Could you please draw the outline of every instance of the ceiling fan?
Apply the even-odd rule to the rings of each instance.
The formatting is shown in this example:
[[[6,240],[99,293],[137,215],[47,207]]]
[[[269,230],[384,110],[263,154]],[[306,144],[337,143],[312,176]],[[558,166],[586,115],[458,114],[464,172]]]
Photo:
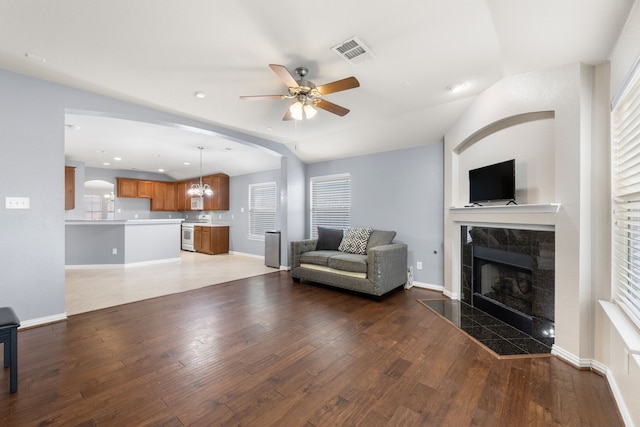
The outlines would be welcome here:
[[[309,70],[305,67],[299,67],[294,70],[299,78],[297,79],[291,74],[285,66],[274,64],[270,64],[269,66],[288,88],[288,94],[281,95],[240,96],[240,99],[295,99],[295,101],[289,108],[283,118],[283,120],[301,120],[305,118],[309,119],[316,114],[316,107],[340,116],[346,115],[350,110],[325,100],[321,97],[328,94],[355,88],[360,86],[359,81],[354,77],[350,77],[319,86],[310,81],[304,79]]]

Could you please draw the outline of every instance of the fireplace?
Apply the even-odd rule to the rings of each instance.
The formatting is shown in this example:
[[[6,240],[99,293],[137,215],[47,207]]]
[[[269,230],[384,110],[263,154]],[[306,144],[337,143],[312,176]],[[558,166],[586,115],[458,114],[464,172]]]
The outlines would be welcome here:
[[[492,227],[462,226],[462,279],[461,300],[516,328],[549,346],[553,345],[554,334],[555,256],[555,232],[545,230],[528,230]]]
[[[530,335],[532,334],[532,301],[533,297],[532,274],[532,257],[528,255],[479,246],[474,248],[473,253],[472,305]]]

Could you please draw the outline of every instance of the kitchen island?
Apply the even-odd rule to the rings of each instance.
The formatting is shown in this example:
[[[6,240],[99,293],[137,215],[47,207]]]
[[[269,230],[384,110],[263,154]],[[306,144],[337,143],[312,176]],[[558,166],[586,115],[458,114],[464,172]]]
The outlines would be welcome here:
[[[69,220],[65,222],[65,268],[104,268],[143,265],[165,262],[173,262],[180,261],[181,224],[184,219],[138,219],[134,220]]]

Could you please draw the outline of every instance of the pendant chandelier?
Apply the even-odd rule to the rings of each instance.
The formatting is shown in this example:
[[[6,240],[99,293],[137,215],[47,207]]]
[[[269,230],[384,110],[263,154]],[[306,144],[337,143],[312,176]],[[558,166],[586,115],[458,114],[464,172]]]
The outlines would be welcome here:
[[[202,197],[202,196],[206,195],[210,196],[213,195],[213,191],[208,184],[203,184],[202,173],[202,153],[203,147],[197,147],[200,151],[200,182],[196,184],[192,184],[190,189],[188,190],[188,194],[192,196]]]

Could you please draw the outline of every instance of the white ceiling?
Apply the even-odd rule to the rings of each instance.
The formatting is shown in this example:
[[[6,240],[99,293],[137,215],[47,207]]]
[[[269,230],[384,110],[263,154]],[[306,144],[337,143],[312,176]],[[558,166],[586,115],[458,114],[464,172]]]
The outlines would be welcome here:
[[[481,91],[508,75],[576,62],[597,63],[607,60],[634,2],[629,0],[351,0],[312,2],[281,0],[135,0],[88,1],[84,0],[0,0],[0,67],[201,120],[222,127],[286,144],[306,163],[417,146],[441,141],[445,132]],[[243,147],[239,142],[165,126],[148,126],[139,131],[130,121],[77,115],[66,120],[80,128],[77,132],[67,128],[67,157],[100,167],[106,157],[118,156],[124,159],[111,167],[157,171],[161,167],[177,179],[197,174],[198,145],[204,146],[204,168],[211,172],[222,171],[234,175],[278,167],[279,159]],[[291,100],[242,101],[240,95],[286,94],[286,87],[268,67],[270,63],[286,65],[291,71],[301,65],[309,68],[307,79],[319,85],[353,75],[359,79],[361,87],[325,96],[327,100],[352,110],[341,118],[322,110],[313,119],[300,122],[281,120]],[[358,66],[352,66],[329,49],[355,35],[370,48],[376,58]],[[453,94],[445,88],[461,80],[469,84],[464,92]],[[197,90],[206,93],[204,100],[192,96]]]

